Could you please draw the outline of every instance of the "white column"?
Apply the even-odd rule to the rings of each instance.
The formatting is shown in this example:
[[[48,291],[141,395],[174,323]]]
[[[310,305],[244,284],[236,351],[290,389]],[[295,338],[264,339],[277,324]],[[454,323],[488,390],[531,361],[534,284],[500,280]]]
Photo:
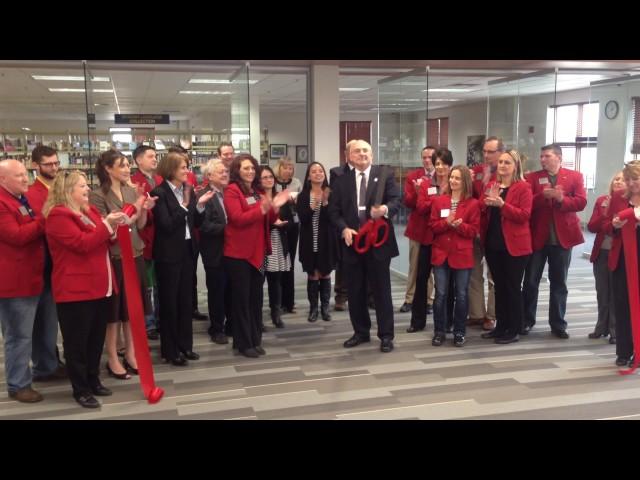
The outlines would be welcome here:
[[[250,129],[251,155],[260,162],[260,156],[261,152],[260,147],[261,136],[260,117],[260,111],[259,96],[250,90],[249,101],[249,123]]]
[[[340,161],[339,152],[339,67],[330,65],[316,65],[311,67],[311,116],[310,161],[317,161],[323,164],[326,170],[338,166]]]

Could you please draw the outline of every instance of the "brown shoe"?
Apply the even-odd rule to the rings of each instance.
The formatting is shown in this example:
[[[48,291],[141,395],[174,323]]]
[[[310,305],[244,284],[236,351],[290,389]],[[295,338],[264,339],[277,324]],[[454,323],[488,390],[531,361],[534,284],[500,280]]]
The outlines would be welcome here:
[[[467,320],[466,325],[469,326],[476,325],[480,325],[484,323],[485,319],[481,318],[482,319],[473,318],[469,317]]]
[[[20,402],[29,403],[35,403],[43,400],[42,395],[30,387],[27,387],[13,392],[9,392],[9,397],[16,400]]]
[[[495,321],[487,318],[488,319],[485,319],[483,324],[482,325],[483,330],[490,331],[488,330],[493,330],[495,327]]]
[[[335,311],[345,311],[346,309],[346,307],[345,302],[338,302],[336,301],[334,308]]]

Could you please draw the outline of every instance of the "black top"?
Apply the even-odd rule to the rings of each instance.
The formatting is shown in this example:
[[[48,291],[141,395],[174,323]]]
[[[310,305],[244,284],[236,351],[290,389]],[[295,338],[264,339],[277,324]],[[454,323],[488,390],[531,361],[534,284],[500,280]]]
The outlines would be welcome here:
[[[324,275],[330,273],[335,267],[337,260],[336,256],[337,244],[337,239],[329,220],[328,211],[328,206],[322,206],[320,210],[320,215],[318,229],[318,251],[314,255],[313,248],[313,227],[312,223],[313,215],[313,211],[310,205],[310,190],[304,190],[297,196],[297,207],[300,219],[299,259],[305,272],[309,273],[313,273],[315,267]],[[315,257],[317,254],[317,264]]]
[[[200,234],[199,248],[202,256],[203,265],[206,267],[217,267],[221,266],[221,262],[224,242],[224,229],[226,225],[226,220],[225,213],[218,197],[215,194],[205,205],[204,215],[196,216],[196,224],[199,228]],[[197,194],[197,199],[212,189],[208,184],[207,187]]]
[[[497,207],[489,207],[488,211],[489,219],[489,223],[487,231],[486,244],[487,249],[489,250],[502,252],[507,250],[504,238],[501,222],[501,209]],[[509,187],[505,188],[502,188],[500,192],[500,196],[504,202],[509,188]]]

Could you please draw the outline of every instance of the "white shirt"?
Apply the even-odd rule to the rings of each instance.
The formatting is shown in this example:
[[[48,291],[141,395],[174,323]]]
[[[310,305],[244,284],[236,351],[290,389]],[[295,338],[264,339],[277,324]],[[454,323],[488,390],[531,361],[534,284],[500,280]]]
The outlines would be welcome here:
[[[364,173],[365,188],[365,192],[368,185],[368,182],[371,170],[371,165],[370,165],[362,172],[356,169],[355,171],[356,181],[357,204],[359,207],[360,203],[360,184],[363,179],[360,173]]]
[[[183,205],[184,197],[183,192],[184,194],[184,185],[181,185],[181,187],[176,187],[171,181],[167,181],[170,187],[178,201],[181,207],[186,211],[189,209]],[[185,215],[186,224],[185,225],[185,240],[191,239],[188,222],[187,216]]]

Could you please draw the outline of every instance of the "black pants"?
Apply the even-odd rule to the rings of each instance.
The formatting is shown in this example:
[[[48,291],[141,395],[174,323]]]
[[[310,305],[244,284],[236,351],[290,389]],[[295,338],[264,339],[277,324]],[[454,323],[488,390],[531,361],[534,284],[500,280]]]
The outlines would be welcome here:
[[[284,306],[283,300],[284,296],[282,285],[283,277],[289,272],[266,272],[266,279],[268,286],[269,306],[273,314],[275,308],[279,309]]]
[[[630,308],[628,294],[628,287],[626,273],[626,268],[624,256],[624,252],[621,250],[618,262],[618,266],[613,273],[613,295],[616,307],[616,352],[617,356],[625,359],[630,359],[633,355],[633,340],[631,327]]]
[[[369,338],[370,334],[371,322],[367,305],[367,282],[370,282],[375,300],[375,306],[378,329],[377,334],[378,338],[394,339],[394,321],[389,268],[390,259],[382,260],[375,260],[371,251],[361,255],[356,264],[343,262],[343,269],[344,277],[349,279],[347,287],[349,314],[355,335],[364,338]]]
[[[58,318],[63,338],[64,355],[68,374],[73,390],[74,396],[79,396],[85,394],[91,394],[91,389],[100,384],[99,375],[99,366],[106,334],[106,327],[110,309],[111,296],[95,300],[58,303],[56,306]]]
[[[209,335],[213,337],[218,334],[223,334],[225,330],[225,320],[228,322],[227,312],[230,307],[230,292],[228,286],[228,277],[222,265],[215,267],[205,267],[207,292],[208,298],[208,310],[210,322],[210,326],[208,330]]]
[[[197,263],[200,252],[198,247],[193,249],[193,263],[192,286],[192,301],[193,311],[199,310],[198,309],[197,283]]]
[[[420,245],[419,250],[415,290],[411,313],[411,326],[417,329],[424,329],[426,325],[426,321],[427,313],[426,309],[427,305],[427,285],[431,270],[431,245]]]
[[[170,360],[178,358],[181,352],[191,351],[193,346],[192,319],[193,306],[192,301],[193,257],[191,242],[185,240],[183,261],[175,263],[169,263],[156,260],[155,264],[160,303],[159,311],[161,335],[161,354],[163,358]]]
[[[485,254],[494,284],[496,323],[496,331],[501,335],[512,337],[518,334],[520,330],[524,325],[524,308],[522,290],[523,277],[530,255],[513,257],[506,251],[485,250]]]
[[[295,224],[288,225],[287,232],[288,247],[291,263],[291,267],[289,271],[285,272],[281,275],[281,283],[282,297],[281,306],[286,309],[290,310],[293,309],[295,293],[294,288],[294,274],[295,262],[294,262],[297,250],[299,233],[299,224]]]
[[[261,323],[263,294],[262,290],[264,278],[260,271],[245,260],[224,257],[225,268],[229,274],[229,283],[232,294],[232,310],[234,347],[242,351],[261,345],[262,339]]]

